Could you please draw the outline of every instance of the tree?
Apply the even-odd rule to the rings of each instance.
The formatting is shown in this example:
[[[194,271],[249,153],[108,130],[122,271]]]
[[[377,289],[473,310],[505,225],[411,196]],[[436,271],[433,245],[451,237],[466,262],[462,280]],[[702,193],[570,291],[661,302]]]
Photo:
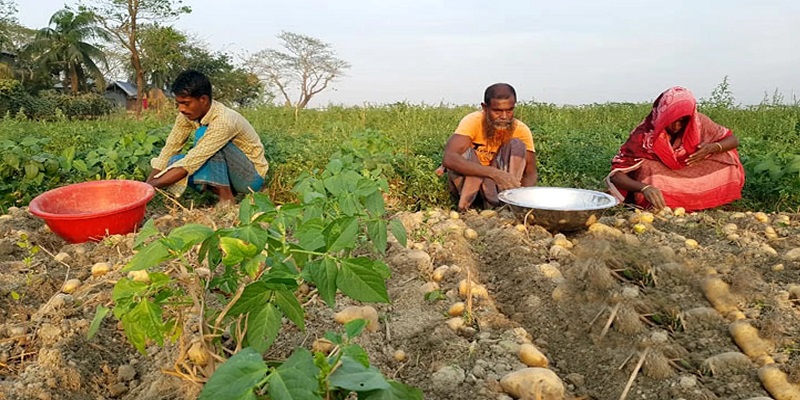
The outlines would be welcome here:
[[[344,71],[350,68],[350,64],[336,57],[335,52],[329,44],[308,36],[287,32],[283,32],[278,36],[285,51],[270,49],[259,51],[247,60],[246,67],[261,78],[268,86],[273,87],[282,95],[286,106],[299,110],[305,108],[311,99],[317,94],[327,89],[332,82],[344,75]],[[297,91],[297,100],[292,101],[291,93]]]
[[[31,50],[35,55],[35,62],[44,67],[63,74],[65,81],[69,80],[72,93],[76,95],[81,87],[86,87],[87,74],[92,76],[100,91],[104,86],[103,74],[97,66],[97,62],[105,63],[105,56],[102,50],[87,41],[94,39],[109,40],[108,33],[98,25],[98,19],[93,13],[86,11],[75,13],[67,8],[56,12],[51,18],[48,27],[40,29],[36,34],[33,42],[29,45]]]
[[[17,24],[15,16],[17,10],[16,3],[12,0],[0,0],[0,50],[6,50],[13,46],[11,28]]]
[[[141,63],[139,35],[143,27],[156,24],[175,20],[182,14],[191,12],[191,8],[183,5],[182,0],[96,0],[93,4],[80,6],[84,9],[89,9],[102,16],[102,20],[104,25],[130,53],[131,64],[136,74],[137,93],[138,99],[142,99],[144,94],[145,78],[145,71]],[[136,107],[138,113],[141,109],[141,101]]]

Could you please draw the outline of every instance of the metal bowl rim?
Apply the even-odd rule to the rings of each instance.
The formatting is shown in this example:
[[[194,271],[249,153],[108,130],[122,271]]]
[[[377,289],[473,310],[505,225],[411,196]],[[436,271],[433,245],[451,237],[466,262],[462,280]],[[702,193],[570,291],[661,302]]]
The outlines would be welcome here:
[[[560,187],[551,187],[535,186],[533,187],[524,187],[511,189],[503,191],[498,194],[498,198],[505,203],[512,205],[529,209],[547,210],[554,211],[572,211],[574,212],[600,210],[610,208],[619,204],[619,201],[613,196],[609,194],[597,191],[585,189]],[[557,191],[567,192],[566,191],[587,193],[605,198],[610,201],[608,205],[578,209],[574,209],[559,207],[534,207],[516,202],[508,198],[511,194],[517,191],[537,190],[538,189],[553,189]]]

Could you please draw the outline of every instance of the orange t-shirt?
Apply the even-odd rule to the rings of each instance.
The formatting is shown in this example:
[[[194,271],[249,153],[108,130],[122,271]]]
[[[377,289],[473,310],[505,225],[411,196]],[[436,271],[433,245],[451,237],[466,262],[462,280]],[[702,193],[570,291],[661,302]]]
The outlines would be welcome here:
[[[462,119],[454,133],[470,137],[476,152],[482,165],[489,166],[494,159],[501,145],[497,143],[493,144],[487,144],[483,128],[484,115],[483,111],[476,111],[469,114]],[[522,121],[515,119],[514,124],[515,128],[511,138],[516,138],[521,140],[525,145],[528,151],[535,152],[535,148],[531,131]]]

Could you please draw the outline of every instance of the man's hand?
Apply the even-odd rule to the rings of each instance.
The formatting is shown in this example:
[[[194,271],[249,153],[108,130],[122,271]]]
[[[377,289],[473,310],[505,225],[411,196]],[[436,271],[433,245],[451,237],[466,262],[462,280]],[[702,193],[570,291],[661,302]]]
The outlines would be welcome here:
[[[660,210],[666,206],[665,199],[664,201],[663,195],[659,189],[651,185],[647,185],[641,192],[652,206],[657,210]]]
[[[497,186],[500,191],[521,187],[521,180],[510,173],[500,170],[496,170],[496,173],[490,178],[495,182]]]
[[[707,158],[711,155],[719,151],[722,147],[714,143],[699,143],[697,149],[698,150],[687,158],[687,165],[692,165],[697,163]]]

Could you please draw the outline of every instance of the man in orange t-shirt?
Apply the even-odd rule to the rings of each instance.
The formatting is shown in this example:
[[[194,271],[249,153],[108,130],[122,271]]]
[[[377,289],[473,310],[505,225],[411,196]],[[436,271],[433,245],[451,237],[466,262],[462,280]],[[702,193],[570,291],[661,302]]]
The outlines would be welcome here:
[[[499,206],[498,191],[524,186],[535,186],[538,180],[536,165],[535,149],[531,131],[524,123],[514,118],[514,111],[516,100],[516,92],[512,86],[504,83],[497,83],[488,87],[485,92],[481,111],[476,111],[465,116],[449,139],[445,147],[442,166],[447,170],[450,190],[458,200],[458,208],[461,212],[471,207],[480,193],[485,207]]]

